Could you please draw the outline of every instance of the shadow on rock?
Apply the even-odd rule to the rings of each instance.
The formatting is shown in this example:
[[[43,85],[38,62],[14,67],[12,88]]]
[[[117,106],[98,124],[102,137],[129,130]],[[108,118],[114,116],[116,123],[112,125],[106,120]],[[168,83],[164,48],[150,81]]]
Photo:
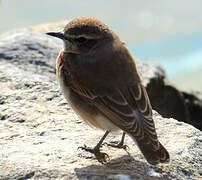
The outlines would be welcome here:
[[[77,177],[77,178],[81,180],[86,179],[92,180],[91,179],[101,180],[106,179],[110,180],[119,179],[129,179],[127,180],[134,179],[143,179],[152,180],[169,179],[166,175],[165,177],[163,170],[157,167],[153,167],[152,169],[155,169],[155,171],[152,171],[156,173],[157,174],[153,177],[149,175],[151,168],[150,168],[151,166],[145,162],[138,161],[133,158],[132,156],[128,155],[124,155],[124,156],[110,160],[107,164],[91,165],[85,167],[79,168],[75,168],[74,170]]]

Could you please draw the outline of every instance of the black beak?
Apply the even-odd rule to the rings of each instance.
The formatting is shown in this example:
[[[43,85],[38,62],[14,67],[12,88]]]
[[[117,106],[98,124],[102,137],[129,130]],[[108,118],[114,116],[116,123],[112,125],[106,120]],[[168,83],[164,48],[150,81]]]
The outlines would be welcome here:
[[[64,38],[64,34],[60,32],[49,32],[45,34],[55,37],[56,37],[63,40]]]

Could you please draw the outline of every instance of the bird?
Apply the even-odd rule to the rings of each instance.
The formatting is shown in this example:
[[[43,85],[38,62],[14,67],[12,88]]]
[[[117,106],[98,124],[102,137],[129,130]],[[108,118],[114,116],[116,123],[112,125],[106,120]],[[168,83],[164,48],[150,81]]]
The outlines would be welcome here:
[[[149,164],[154,165],[161,163],[168,163],[170,158],[168,152],[162,144],[158,140],[152,115],[152,108],[145,88],[142,84],[141,80],[136,68],[135,60],[127,48],[124,42],[121,41],[119,37],[108,25],[93,17],[82,16],[74,19],[67,23],[62,31],[56,32],[48,32],[45,34],[58,38],[62,40],[64,45],[59,54],[56,60],[56,74],[62,91],[66,99],[72,108],[84,121],[93,126],[104,131],[104,135],[93,149],[85,145],[79,148],[94,154],[98,161],[102,163],[106,162],[108,155],[100,150],[105,139],[110,132],[117,131],[122,131],[123,135],[120,143],[110,145],[118,148],[124,148],[124,139],[126,134],[132,138],[137,145]]]

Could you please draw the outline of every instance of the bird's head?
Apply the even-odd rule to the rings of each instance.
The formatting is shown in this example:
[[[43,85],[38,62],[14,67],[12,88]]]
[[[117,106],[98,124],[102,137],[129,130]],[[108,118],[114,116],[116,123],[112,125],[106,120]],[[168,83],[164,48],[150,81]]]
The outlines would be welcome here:
[[[65,27],[63,31],[59,32],[49,32],[46,34],[62,39],[64,42],[64,52],[68,53],[79,54],[87,54],[97,47],[98,49],[102,42],[103,42],[107,43],[112,41],[117,37],[107,25],[96,19],[91,17],[79,17],[69,22]]]

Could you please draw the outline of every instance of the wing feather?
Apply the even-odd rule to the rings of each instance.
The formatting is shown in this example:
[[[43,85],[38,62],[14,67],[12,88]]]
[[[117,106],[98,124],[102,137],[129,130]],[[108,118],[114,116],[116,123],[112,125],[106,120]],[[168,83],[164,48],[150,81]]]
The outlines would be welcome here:
[[[88,89],[81,88],[77,88],[80,94],[90,99],[92,104],[93,104],[98,108],[100,112],[107,116],[109,120],[117,126],[125,131],[130,133],[138,139],[142,139],[143,137],[147,137],[147,141],[153,144],[157,147],[158,145],[158,141],[152,117],[152,112],[148,97],[144,88],[140,83],[135,83],[137,84],[126,88],[114,89],[109,91],[104,95],[100,95],[95,92],[92,92]]]

